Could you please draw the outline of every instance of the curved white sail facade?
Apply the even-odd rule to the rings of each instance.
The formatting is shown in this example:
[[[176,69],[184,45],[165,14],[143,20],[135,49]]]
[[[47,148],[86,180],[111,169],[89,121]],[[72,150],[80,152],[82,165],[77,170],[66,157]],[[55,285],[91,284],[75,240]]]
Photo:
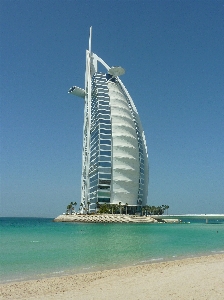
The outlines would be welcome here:
[[[132,114],[131,113],[126,97],[119,84],[120,83],[108,83],[110,100],[112,129],[112,160],[113,164],[112,173],[112,184],[111,203],[118,203],[122,200],[123,204],[135,205],[137,204],[136,200],[138,199],[139,175],[140,164],[139,161],[139,156],[138,141]]]
[[[82,186],[82,197],[81,202],[83,207],[89,207],[91,211],[95,211],[97,203],[104,203],[128,205],[136,210],[146,204],[148,191],[148,159],[146,143],[144,133],[137,110],[128,92],[119,78],[116,74],[120,74],[125,71],[119,67],[110,67],[90,49],[87,53],[86,79],[85,90],[76,87],[72,87],[69,92],[85,99],[84,126],[83,149]],[[105,73],[96,71],[98,63],[102,63],[105,68]]]

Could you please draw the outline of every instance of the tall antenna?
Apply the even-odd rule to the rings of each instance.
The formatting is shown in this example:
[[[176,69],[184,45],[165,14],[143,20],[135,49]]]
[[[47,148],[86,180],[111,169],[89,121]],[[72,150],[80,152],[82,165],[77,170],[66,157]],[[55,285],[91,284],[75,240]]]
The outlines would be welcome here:
[[[89,42],[89,50],[91,56],[91,50],[92,36],[92,25],[90,28]]]

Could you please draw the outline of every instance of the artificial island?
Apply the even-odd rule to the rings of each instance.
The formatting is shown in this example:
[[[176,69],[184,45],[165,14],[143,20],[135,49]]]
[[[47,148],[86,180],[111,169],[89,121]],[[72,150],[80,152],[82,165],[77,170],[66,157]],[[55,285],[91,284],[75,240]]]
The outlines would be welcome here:
[[[73,85],[68,92],[83,99],[85,104],[84,109],[83,143],[82,156],[81,195],[81,200],[78,219],[89,220],[89,217],[81,217],[81,215],[91,215],[91,219],[98,220],[92,215],[97,213],[114,214],[117,210],[121,213],[121,208],[125,208],[125,215],[131,216],[142,215],[143,210],[147,212],[147,204],[149,173],[147,146],[144,132],[137,109],[129,93],[122,82],[119,77],[126,72],[121,66],[111,67],[108,65],[98,56],[91,51],[92,30],[91,26],[89,40],[89,48],[86,52],[85,89]],[[72,214],[71,209],[75,203],[71,203],[67,209],[67,213],[55,219],[56,221],[70,219]],[[104,71],[98,71],[103,65]]]

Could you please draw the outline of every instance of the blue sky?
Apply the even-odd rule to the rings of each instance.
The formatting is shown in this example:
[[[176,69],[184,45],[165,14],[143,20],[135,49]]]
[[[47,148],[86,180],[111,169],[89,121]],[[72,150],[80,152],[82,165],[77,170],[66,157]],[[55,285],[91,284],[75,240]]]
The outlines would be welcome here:
[[[73,85],[84,87],[85,51],[88,47],[89,26],[93,26],[92,50],[110,65],[121,65],[127,71],[121,78],[136,104],[144,128],[148,146],[150,175],[148,204],[153,205],[169,204],[171,213],[224,213],[224,39],[224,1],[154,1],[66,1],[44,1],[2,0],[0,5],[1,31],[0,41],[1,61],[1,188],[1,216],[34,216],[53,217],[65,211],[67,204],[72,201],[80,202],[82,134],[84,101],[67,94],[68,89]]]

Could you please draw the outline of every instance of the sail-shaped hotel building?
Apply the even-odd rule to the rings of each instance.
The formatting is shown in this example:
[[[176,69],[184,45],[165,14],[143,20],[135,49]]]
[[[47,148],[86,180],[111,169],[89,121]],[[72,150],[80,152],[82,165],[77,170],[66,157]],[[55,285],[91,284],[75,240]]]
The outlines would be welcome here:
[[[90,29],[89,48],[86,52],[86,60],[85,89],[74,86],[69,89],[69,93],[83,98],[85,103],[84,116],[83,139],[82,168],[81,191],[81,208],[88,208],[90,212],[96,211],[96,205],[104,203],[127,205],[129,213],[134,213],[141,210],[142,206],[146,205],[148,190],[148,158],[146,142],[144,133],[136,107],[131,97],[119,77],[125,73],[124,69],[120,67],[110,67],[99,57],[91,50],[92,27]],[[98,71],[98,64],[102,64],[105,69],[103,73]]]

